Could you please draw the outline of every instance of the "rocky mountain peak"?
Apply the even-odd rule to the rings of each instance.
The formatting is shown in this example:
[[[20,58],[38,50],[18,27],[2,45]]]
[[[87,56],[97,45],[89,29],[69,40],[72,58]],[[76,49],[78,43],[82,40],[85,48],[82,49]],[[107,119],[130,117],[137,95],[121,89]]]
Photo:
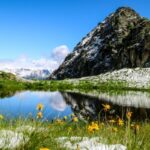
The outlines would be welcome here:
[[[130,14],[131,15],[137,15],[137,12],[133,9],[129,7],[119,7],[116,11],[115,13],[118,14],[118,13],[122,13],[122,12],[128,15]]]
[[[150,65],[149,61],[150,39],[150,21],[142,17],[132,9],[128,7],[120,7],[113,13],[108,16],[104,21],[100,23],[80,41],[74,49],[73,52],[68,55],[65,60],[58,69],[54,71],[50,77],[50,79],[56,79],[75,78],[94,75],[127,67],[149,67]]]

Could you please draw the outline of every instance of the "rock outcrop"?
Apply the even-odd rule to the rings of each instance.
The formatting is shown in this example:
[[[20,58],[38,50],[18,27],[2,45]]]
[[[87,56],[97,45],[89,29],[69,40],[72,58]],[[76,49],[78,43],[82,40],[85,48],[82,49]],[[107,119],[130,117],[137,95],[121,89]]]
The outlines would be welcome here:
[[[87,76],[96,75],[107,72],[123,68],[146,67],[150,67],[150,21],[147,19],[142,17],[130,8],[126,7],[122,7],[117,9],[115,13],[110,14],[103,22],[98,24],[96,28],[95,28],[85,37],[77,45],[74,49],[72,53],[69,54],[59,68],[52,73],[49,79],[58,79],[73,78],[77,78]]]

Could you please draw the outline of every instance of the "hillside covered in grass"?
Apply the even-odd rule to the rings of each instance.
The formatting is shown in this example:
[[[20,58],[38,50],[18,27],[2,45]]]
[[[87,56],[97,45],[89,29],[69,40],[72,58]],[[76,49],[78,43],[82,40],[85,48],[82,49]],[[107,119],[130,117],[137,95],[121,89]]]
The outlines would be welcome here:
[[[10,73],[8,73],[0,71],[0,80],[17,80],[16,76],[14,74]]]
[[[95,90],[98,92],[104,92],[102,91],[113,92],[122,92],[131,90],[134,91],[145,91],[149,92],[150,90],[150,79],[149,75],[150,69],[142,68],[138,68],[134,69],[124,69],[107,73],[102,74],[100,75],[81,78],[74,79],[56,80],[42,80],[44,81],[38,80],[33,80],[35,81],[30,80],[26,80],[18,79],[15,75],[8,73],[1,72],[0,77],[0,85],[1,93],[8,93],[14,91],[14,92],[18,91],[27,90],[34,90],[55,91],[64,91],[69,90],[81,92],[91,92]]]

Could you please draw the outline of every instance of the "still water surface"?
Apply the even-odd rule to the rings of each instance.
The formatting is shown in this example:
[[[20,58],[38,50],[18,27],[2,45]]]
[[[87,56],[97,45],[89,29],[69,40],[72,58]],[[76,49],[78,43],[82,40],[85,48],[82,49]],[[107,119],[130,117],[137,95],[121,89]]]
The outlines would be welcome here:
[[[57,92],[45,92],[41,91],[35,92],[29,91],[25,91],[23,92],[17,93],[8,97],[3,96],[3,98],[0,98],[0,113],[9,118],[20,117],[27,117],[31,115],[31,113],[33,117],[36,117],[37,112],[36,107],[38,103],[42,103],[44,105],[44,109],[43,113],[44,115],[44,119],[53,120],[51,119],[59,118],[57,117],[62,118],[71,114],[74,113],[81,119],[82,119],[86,120],[87,118],[92,120],[96,120],[98,118],[98,114],[100,111],[101,118],[106,115],[107,115],[111,118],[112,117],[120,116],[121,117],[125,117],[125,113],[128,111],[132,111],[134,115],[133,114],[134,119],[149,119],[150,117],[150,95],[149,93],[137,92],[129,92],[122,94],[118,94],[100,93],[95,95],[94,93],[87,96],[87,94],[73,93],[69,92],[67,93],[61,92],[55,91]],[[111,110],[106,114],[104,113],[102,104],[110,104],[111,106]]]
[[[72,113],[71,109],[69,105],[67,105],[62,96],[61,93],[57,92],[34,92],[27,91],[19,93],[18,93],[13,96],[9,97],[1,98],[0,101],[0,113],[10,118],[15,117],[27,117],[31,115],[35,117],[37,112],[36,108],[37,106],[37,104],[42,103],[44,106],[43,115],[44,113],[44,118],[46,118],[50,120],[55,118],[58,117],[62,117],[65,115],[70,114]]]

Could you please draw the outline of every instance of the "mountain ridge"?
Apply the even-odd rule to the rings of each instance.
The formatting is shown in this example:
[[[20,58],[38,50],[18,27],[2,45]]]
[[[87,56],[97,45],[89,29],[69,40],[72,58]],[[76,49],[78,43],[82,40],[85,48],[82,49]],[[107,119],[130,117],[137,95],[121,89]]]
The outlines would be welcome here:
[[[150,67],[150,61],[149,57],[150,49],[150,21],[147,19],[142,17],[134,10],[128,7],[121,7],[116,10],[116,12],[109,15],[104,21],[100,23],[89,33],[81,40],[74,49],[73,52],[68,55],[58,69],[53,72],[49,78],[50,79],[78,78],[87,76],[96,75],[107,72],[124,68],[145,67]]]
[[[25,79],[34,79],[43,80],[49,77],[50,73],[50,71],[46,69],[37,69],[39,70],[35,69],[28,69],[24,68],[12,69],[7,68],[2,70],[4,72],[13,74],[18,77]]]

